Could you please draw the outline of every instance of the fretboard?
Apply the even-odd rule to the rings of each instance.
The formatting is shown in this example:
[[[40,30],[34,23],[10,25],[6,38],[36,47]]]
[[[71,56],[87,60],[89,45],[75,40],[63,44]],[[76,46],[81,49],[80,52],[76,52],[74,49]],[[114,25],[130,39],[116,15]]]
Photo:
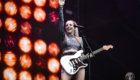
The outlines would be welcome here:
[[[94,51],[93,52],[93,53],[90,53],[90,55],[94,54],[93,55],[98,53],[104,50],[103,48],[100,48]],[[80,57],[81,62],[82,61],[88,58],[89,56],[89,54],[87,55],[83,55],[85,56]]]

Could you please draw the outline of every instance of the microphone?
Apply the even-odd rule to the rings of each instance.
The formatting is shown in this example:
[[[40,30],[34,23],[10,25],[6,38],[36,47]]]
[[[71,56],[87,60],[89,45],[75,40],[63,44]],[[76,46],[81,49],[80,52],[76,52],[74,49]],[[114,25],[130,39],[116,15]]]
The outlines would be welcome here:
[[[78,25],[74,25],[74,27],[83,28],[84,28],[84,26]]]

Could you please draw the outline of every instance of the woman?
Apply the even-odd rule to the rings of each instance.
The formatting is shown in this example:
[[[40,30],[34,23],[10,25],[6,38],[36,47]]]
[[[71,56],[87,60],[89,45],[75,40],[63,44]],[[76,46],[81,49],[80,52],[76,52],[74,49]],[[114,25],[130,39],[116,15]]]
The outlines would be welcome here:
[[[60,7],[59,5],[60,10],[59,12],[60,24],[59,33],[61,44],[62,54],[63,56],[68,55],[72,55],[76,53],[79,49],[82,49],[82,47],[81,47],[79,42],[78,41],[75,37],[76,36],[74,30],[75,32],[75,28],[74,26],[76,23],[72,20],[68,20],[65,25],[65,31],[64,28],[64,24],[63,9],[63,5],[65,4],[65,0],[59,0],[59,3]],[[85,70],[83,67],[82,69],[78,69],[80,70],[74,75],[74,79],[77,80],[84,80],[85,76]],[[62,68],[61,71],[61,80],[69,80],[73,77],[72,76],[67,74]],[[83,43],[82,38],[80,38],[78,37],[80,41],[82,46],[83,46]]]

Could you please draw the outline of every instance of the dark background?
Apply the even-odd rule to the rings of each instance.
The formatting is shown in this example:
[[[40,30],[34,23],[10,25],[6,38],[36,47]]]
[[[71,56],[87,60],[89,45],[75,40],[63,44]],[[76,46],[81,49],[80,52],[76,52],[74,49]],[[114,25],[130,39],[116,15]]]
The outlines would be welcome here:
[[[105,45],[111,44],[115,47],[114,48],[108,51],[104,51],[96,55],[95,56],[95,57],[91,59],[91,80],[125,80],[125,76],[127,72],[133,72],[135,75],[135,80],[140,80],[140,76],[139,78],[140,72],[140,50],[139,52],[140,44],[140,23],[139,25],[140,19],[140,1],[138,0],[66,0],[66,3],[64,7],[64,13],[65,21],[66,21],[70,19],[74,20],[79,24],[84,26],[85,28],[82,30],[86,37],[93,51]],[[88,80],[88,66],[86,69],[86,73],[85,80]],[[69,13],[65,10],[69,10],[72,11],[72,14]],[[88,59],[84,61],[88,63]],[[86,46],[85,44],[85,48],[86,50]]]

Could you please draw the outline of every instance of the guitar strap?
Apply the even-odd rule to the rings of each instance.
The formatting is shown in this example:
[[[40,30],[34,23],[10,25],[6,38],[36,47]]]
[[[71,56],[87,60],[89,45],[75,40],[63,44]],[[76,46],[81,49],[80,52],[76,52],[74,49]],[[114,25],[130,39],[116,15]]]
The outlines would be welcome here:
[[[76,35],[75,37],[80,44],[80,45],[83,50],[83,46],[82,46],[80,41],[78,37]]]

